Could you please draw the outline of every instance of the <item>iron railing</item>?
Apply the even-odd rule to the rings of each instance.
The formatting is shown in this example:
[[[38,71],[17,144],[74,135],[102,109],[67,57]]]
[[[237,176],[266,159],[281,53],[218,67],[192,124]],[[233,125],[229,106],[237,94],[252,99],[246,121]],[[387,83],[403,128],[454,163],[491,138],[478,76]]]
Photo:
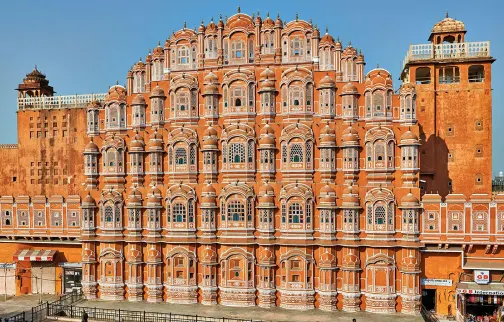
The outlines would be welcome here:
[[[123,310],[119,309],[107,309],[92,307],[81,307],[73,305],[84,298],[82,292],[74,290],[73,292],[60,297],[60,299],[51,303],[48,302],[32,307],[30,311],[25,311],[5,319],[2,321],[9,322],[41,322],[45,320],[49,317],[65,317],[77,319],[82,319],[84,312],[88,314],[88,319],[103,321],[140,322],[263,322],[258,320],[246,319],[224,318],[207,317],[195,315],[188,315],[168,313]]]

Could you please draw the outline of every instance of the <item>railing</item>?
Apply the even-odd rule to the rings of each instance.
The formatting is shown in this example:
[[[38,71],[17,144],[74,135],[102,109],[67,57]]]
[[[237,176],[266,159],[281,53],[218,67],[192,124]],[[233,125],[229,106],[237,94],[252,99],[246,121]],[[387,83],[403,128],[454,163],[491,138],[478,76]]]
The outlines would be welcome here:
[[[147,322],[262,322],[257,320],[247,319],[223,318],[207,317],[195,315],[187,315],[166,313],[139,311],[135,311],[95,308],[88,308],[72,306],[58,305],[54,305],[49,308],[48,316],[63,316],[76,319],[81,319],[85,311],[88,316],[89,320],[106,321],[124,321]]]
[[[490,57],[490,44],[489,40],[484,42],[476,42],[454,43],[447,43],[435,45],[433,44],[425,44],[411,45],[403,63],[403,70],[405,65],[412,61],[436,59],[470,58],[479,57]]]
[[[105,99],[106,93],[99,94],[83,94],[79,95],[57,96],[28,97],[18,98],[18,110],[33,109],[47,109],[70,108],[83,108],[87,106],[91,101],[98,101],[103,102]]]
[[[245,319],[225,318],[204,317],[196,315],[189,315],[166,313],[139,311],[134,311],[85,307],[79,307],[71,304],[76,303],[84,298],[82,292],[74,290],[73,292],[60,297],[60,299],[51,303],[47,302],[31,308],[31,311],[25,311],[5,319],[2,321],[9,322],[40,322],[45,320],[49,317],[66,317],[76,319],[82,319],[85,312],[89,319],[101,321],[124,321],[147,322],[263,322],[258,320]]]
[[[0,149],[16,149],[18,148],[18,144],[0,144]]]
[[[58,300],[51,303],[47,302],[46,303],[42,303],[34,307],[32,307],[30,311],[24,311],[8,318],[3,319],[6,322],[29,322],[27,321],[35,322],[39,322],[45,320],[51,311],[51,307],[52,308],[60,306],[70,305],[84,299],[83,294],[81,290],[73,290],[73,292],[66,294],[62,296]]]
[[[434,313],[433,313],[425,308],[426,307],[422,305],[421,310],[421,314],[424,320],[424,321],[429,322],[439,322],[439,320]]]

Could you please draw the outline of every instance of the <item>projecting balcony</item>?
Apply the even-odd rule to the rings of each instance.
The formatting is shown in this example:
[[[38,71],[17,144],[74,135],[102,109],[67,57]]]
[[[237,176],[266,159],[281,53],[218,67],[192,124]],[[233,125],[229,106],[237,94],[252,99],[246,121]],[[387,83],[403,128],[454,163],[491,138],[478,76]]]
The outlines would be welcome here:
[[[413,61],[436,60],[444,60],[464,58],[480,58],[491,57],[490,52],[490,44],[489,40],[484,42],[447,43],[435,45],[436,44],[426,44],[410,45],[410,47],[403,63],[403,69],[408,64]]]
[[[79,95],[57,96],[28,97],[18,98],[18,110],[39,109],[50,109],[73,108],[85,108],[90,102],[94,101],[105,102],[106,93],[102,93],[100,94],[83,94]]]

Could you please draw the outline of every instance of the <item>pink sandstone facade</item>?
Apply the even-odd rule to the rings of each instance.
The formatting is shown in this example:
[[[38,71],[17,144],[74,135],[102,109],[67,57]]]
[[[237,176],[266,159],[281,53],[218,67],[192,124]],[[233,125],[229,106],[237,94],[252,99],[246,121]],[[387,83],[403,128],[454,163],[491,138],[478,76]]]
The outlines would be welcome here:
[[[86,297],[114,300],[272,307],[419,314],[422,291],[421,279],[443,278],[456,280],[459,273],[471,273],[469,262],[484,262],[491,256],[499,262],[504,238],[504,196],[491,196],[491,62],[488,43],[466,43],[464,24],[448,17],[434,26],[429,45],[413,45],[407,53],[399,89],[395,92],[391,73],[379,67],[366,73],[364,55],[299,18],[289,22],[239,13],[193,30],[184,26],[127,72],[126,86],[113,85],[106,94],[56,97],[45,76],[35,69],[19,87],[19,145],[1,146],[0,235],[8,250],[0,260],[14,263],[16,294],[38,292],[37,260],[21,256],[55,249],[54,267],[46,269],[54,282],[52,291],[65,292],[65,268],[72,263],[82,271],[82,288]],[[442,315],[455,308],[455,284],[437,308]],[[453,267],[442,269],[438,265],[453,257]]]

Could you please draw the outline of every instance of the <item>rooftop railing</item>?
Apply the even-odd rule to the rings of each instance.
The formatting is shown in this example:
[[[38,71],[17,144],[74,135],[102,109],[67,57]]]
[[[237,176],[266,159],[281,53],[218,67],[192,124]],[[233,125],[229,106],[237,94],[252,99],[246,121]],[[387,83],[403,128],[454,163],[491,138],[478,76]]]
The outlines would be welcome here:
[[[98,94],[84,94],[78,95],[56,96],[30,97],[18,98],[18,110],[41,109],[50,109],[73,108],[84,108],[92,101],[98,101],[103,102],[105,99],[106,93],[102,93]]]
[[[489,40],[484,42],[475,42],[453,43],[447,43],[435,45],[436,44],[426,44],[410,45],[410,47],[403,63],[403,69],[409,62],[413,61],[430,60],[434,59],[439,60],[447,59],[466,58],[487,57],[491,57],[490,52],[490,44]]]

